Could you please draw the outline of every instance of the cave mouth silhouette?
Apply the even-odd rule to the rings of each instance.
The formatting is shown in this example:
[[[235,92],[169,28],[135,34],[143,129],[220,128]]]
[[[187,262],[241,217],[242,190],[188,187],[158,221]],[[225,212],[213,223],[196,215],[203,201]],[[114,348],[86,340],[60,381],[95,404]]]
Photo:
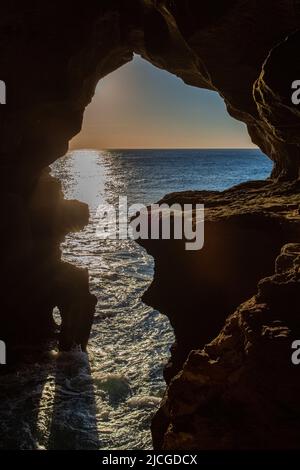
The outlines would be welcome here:
[[[83,117],[83,123],[80,130],[73,138],[70,142],[70,151],[73,152],[80,149],[86,149],[87,153],[90,148],[93,152],[98,150],[95,146],[89,145],[91,136],[88,133],[87,127],[89,124],[91,128],[95,128],[96,123],[100,112],[101,114],[101,99],[104,97],[96,90],[101,90],[101,84],[102,80],[106,80],[106,83],[109,83],[113,74],[118,72],[123,68],[127,67],[127,70],[133,63],[128,61],[126,64],[115,68],[103,78],[100,79],[94,86],[96,91],[95,95],[91,98],[91,102],[84,108],[84,116],[90,113],[90,122],[87,123],[88,120]],[[89,204],[89,201],[85,199],[84,195],[81,191],[81,196],[73,195],[73,197],[81,201],[83,200],[85,204]],[[222,104],[222,108],[218,103],[218,111],[226,113],[226,117],[231,123],[232,119],[227,113]],[[150,61],[147,61],[147,65],[151,66],[151,69],[156,68]],[[128,84],[127,82],[122,83],[124,93]],[[87,145],[83,145],[80,139],[82,135],[86,134],[83,141]],[[173,73],[166,70],[164,70],[170,77],[175,75]],[[187,84],[182,83],[182,88],[189,88]],[[118,106],[117,100],[114,98],[114,107]],[[63,314],[61,312],[61,322],[64,326]],[[167,192],[171,192],[164,189],[162,195],[163,197]],[[87,343],[87,336],[86,336],[83,350]],[[65,347],[68,348],[70,344],[68,340]],[[109,100],[106,106],[112,106]],[[70,323],[71,319],[68,319],[66,323]],[[253,284],[253,291],[256,285],[257,284]],[[221,98],[219,98],[219,102],[223,102]],[[187,190],[191,188],[185,187],[187,188],[181,188]],[[121,77],[120,82],[125,77]],[[150,202],[156,202],[158,201],[152,200]],[[87,264],[86,269],[90,268]],[[216,94],[216,91],[210,93]],[[98,133],[98,127],[95,132]],[[60,175],[55,175],[59,178],[60,178]],[[91,137],[95,137],[95,133]],[[91,322],[89,319],[89,323],[91,326]],[[203,188],[199,187],[200,191]],[[211,94],[209,98],[213,97]],[[80,168],[78,170],[80,173]]]
[[[62,384],[62,375],[65,366],[67,380],[76,380],[75,373],[71,374],[72,368],[68,369],[64,363],[64,355],[62,358],[57,360],[55,384],[55,392],[53,401],[53,405],[51,423],[47,445],[50,449],[71,448],[74,444],[76,437],[75,433],[72,434],[72,428],[69,432],[60,429],[60,422],[62,415],[62,402],[61,398]],[[90,376],[90,391],[83,390],[84,394],[88,393],[90,397],[89,401],[82,400],[83,404],[86,408],[86,412],[92,417],[93,425],[93,435],[91,441],[92,447],[101,446],[101,436],[98,435],[97,426],[97,414],[96,399],[93,391],[94,383],[90,368],[85,373]],[[75,414],[78,403],[71,396],[70,400],[65,400],[65,404],[67,411],[71,413],[73,406]],[[64,321],[64,312],[62,307],[60,314],[56,311],[55,319],[58,329]],[[101,112],[101,96],[94,95],[91,104],[85,109],[85,113],[88,113],[95,100],[99,100],[100,110]],[[84,194],[81,190],[81,194],[72,195],[72,199],[78,196],[79,200],[89,204],[88,198],[83,198]],[[68,171],[66,167],[62,167],[61,174],[56,172],[54,176],[60,178],[67,175]],[[86,239],[83,240],[82,251],[86,254],[88,250],[86,246]],[[77,170],[78,174],[79,181],[81,177],[82,166],[79,166]],[[74,255],[70,252],[70,258],[66,260],[74,263]],[[73,246],[69,247],[64,243],[66,251],[71,251]],[[82,128],[76,138],[82,133],[84,133],[84,122]],[[64,190],[65,197],[68,197],[68,189],[66,184],[66,191]],[[71,145],[71,152],[76,152],[76,149]],[[149,285],[145,287],[148,288],[153,280],[153,276],[149,281]],[[82,156],[82,165],[84,166],[84,159],[87,156]],[[88,262],[86,266],[91,272],[91,267]],[[169,355],[165,357],[165,362],[167,362]],[[46,377],[44,387],[47,383],[48,377]],[[39,416],[36,416],[36,422],[38,423]],[[88,177],[92,177],[92,169]],[[89,206],[90,211],[93,210],[93,206]],[[80,250],[80,247],[76,246],[76,251]],[[110,75],[106,76],[109,82]],[[98,283],[101,284],[101,276]],[[174,341],[173,335],[172,340],[169,345]],[[188,87],[184,83],[183,87]],[[68,158],[64,156],[60,159]],[[67,318],[68,323],[71,321]],[[91,152],[95,152],[94,148]],[[67,309],[67,305],[63,308]],[[88,423],[89,427],[92,424]],[[99,296],[101,299],[101,292]],[[84,432],[84,425],[82,430]],[[69,342],[67,348],[69,347]]]
[[[247,124],[249,134],[254,143],[272,158],[277,149],[270,140],[265,141],[265,128],[255,123],[258,116],[253,96],[253,82],[258,78],[261,64],[257,65],[239,81],[240,86],[236,88],[236,75],[230,72],[236,58],[231,44],[227,51],[233,61],[223,68],[225,60],[212,43],[210,47],[221,62],[208,60],[213,55],[203,51],[201,59],[189,44],[189,39],[185,37],[185,25],[178,19],[179,28],[175,20],[177,10],[162,8],[160,4],[133,6],[133,17],[128,16],[128,10],[118,3],[117,10],[111,11],[107,4],[95,17],[93,8],[81,19],[82,12],[75,8],[70,22],[68,12],[63,6],[55,37],[47,28],[44,32],[45,37],[51,37],[48,56],[45,49],[40,61],[36,60],[35,50],[39,49],[38,43],[26,44],[26,54],[19,56],[20,62],[28,72],[23,80],[15,86],[15,78],[8,73],[5,81],[8,91],[14,88],[14,93],[9,93],[9,104],[2,110],[6,113],[5,130],[13,129],[13,134],[18,133],[21,137],[12,141],[10,132],[4,132],[2,144],[4,149],[10,148],[11,164],[5,166],[3,189],[9,192],[6,206],[7,226],[16,227],[9,214],[15,212],[19,225],[13,238],[7,231],[7,246],[11,247],[9,251],[15,253],[16,269],[15,283],[7,276],[4,287],[7,293],[2,306],[8,313],[3,335],[11,345],[11,351],[20,343],[41,344],[54,327],[52,313],[54,306],[63,305],[61,347],[68,349],[74,338],[85,350],[95,302],[95,298],[89,294],[88,274],[64,263],[60,259],[59,245],[66,234],[86,226],[88,218],[88,208],[79,202],[64,200],[59,183],[50,178],[48,166],[67,153],[69,142],[81,131],[84,111],[92,100],[99,81],[132,60],[135,53],[154,66],[182,79],[185,84],[219,93],[224,100],[229,115]],[[48,25],[53,13],[47,11],[47,21],[41,21],[45,13],[41,7],[32,21]],[[283,160],[276,158],[274,177],[285,170]],[[10,257],[3,263],[8,272],[12,261]],[[22,287],[17,296],[15,284]],[[30,276],[26,275],[28,266],[32,267]],[[77,27],[81,22],[86,23],[83,29]],[[79,331],[82,324],[86,325],[84,331]],[[28,295],[35,290],[36,296]],[[226,9],[220,15],[227,15]],[[61,47],[66,41],[66,49]],[[75,293],[73,285],[78,287]]]
[[[53,307],[63,306],[61,314],[64,331],[60,346],[65,350],[76,340],[84,349],[87,343],[96,300],[90,292],[87,272],[61,260],[60,245],[65,236],[84,227],[89,222],[86,204],[64,199],[59,182],[49,174],[49,165],[67,153],[69,141],[80,132],[84,110],[90,102],[99,80],[131,60],[135,52],[152,64],[181,78],[186,84],[218,92],[224,99],[229,114],[246,124],[252,140],[275,164],[270,180],[259,185],[254,182],[222,195],[222,201],[210,194],[208,203],[219,213],[234,206],[238,215],[229,218],[229,233],[236,242],[231,251],[237,266],[234,288],[240,284],[250,267],[254,279],[266,259],[265,247],[275,251],[268,251],[268,271],[281,243],[299,240],[299,146],[299,114],[290,103],[290,79],[299,78],[299,67],[295,59],[299,44],[299,21],[300,11],[294,2],[252,2],[222,0],[219,10],[195,0],[181,1],[132,0],[92,1],[85,5],[54,0],[50,3],[23,4],[16,14],[12,5],[5,2],[1,9],[1,73],[7,89],[6,104],[0,106],[0,140],[3,237],[2,268],[2,339],[6,341],[9,361],[20,359],[23,347],[43,348],[53,331]],[[233,345],[231,358],[240,350],[247,380],[241,390],[250,390],[245,398],[236,382],[228,382],[233,404],[229,408],[222,395],[215,389],[225,434],[230,436],[238,428],[238,440],[245,438],[246,448],[298,447],[299,428],[289,417],[299,414],[298,383],[291,371],[278,364],[279,372],[273,375],[273,354],[283,350],[270,335],[270,349],[260,348],[264,337],[259,333],[249,343],[256,356],[255,368],[244,361],[246,351],[241,343]],[[172,317],[183,349],[171,351],[175,361],[192,348],[200,298],[213,321],[208,295],[216,303],[224,299],[210,286],[199,296],[197,265],[178,255],[172,266],[158,249],[155,254],[158,267],[152,288],[146,295],[149,303]],[[261,299],[266,301],[266,309],[256,316],[259,329],[269,309],[285,325],[286,307],[292,299],[291,314],[298,310],[298,285],[290,282],[297,270],[281,273],[282,284],[276,276],[259,285]],[[215,431],[215,409],[206,401],[204,416],[193,414],[182,420],[165,415],[159,422],[156,446],[162,447],[163,425],[182,428],[209,431],[205,437],[199,431],[198,440],[207,448],[220,443],[210,439],[209,428]],[[184,299],[179,297],[183,287],[175,276],[182,271],[186,285],[190,282],[195,294],[192,304],[196,309],[185,308],[184,322],[180,322]],[[260,248],[260,232],[254,240],[244,234],[259,224],[268,242]],[[215,269],[221,283],[231,281],[227,272]],[[189,396],[190,400],[203,408],[202,393]],[[242,401],[252,415],[236,414]],[[235,238],[235,222],[242,225],[243,236]],[[267,434],[262,419],[269,422],[273,431]],[[231,332],[234,342],[242,331],[234,328]],[[241,265],[237,256],[242,250],[247,259]],[[290,333],[295,335],[299,329],[296,318]],[[214,352],[221,353],[226,345],[222,340]],[[238,420],[239,427],[226,419],[230,415]],[[249,439],[248,432],[253,422],[258,423]],[[207,371],[211,370],[212,355],[208,355]],[[207,262],[214,250],[212,244],[207,253]],[[255,204],[258,213],[247,216]],[[282,251],[281,264],[290,253]],[[285,378],[281,389],[278,375]],[[253,325],[243,322],[247,330]],[[208,398],[213,391],[207,386]],[[191,387],[185,385],[188,394]]]

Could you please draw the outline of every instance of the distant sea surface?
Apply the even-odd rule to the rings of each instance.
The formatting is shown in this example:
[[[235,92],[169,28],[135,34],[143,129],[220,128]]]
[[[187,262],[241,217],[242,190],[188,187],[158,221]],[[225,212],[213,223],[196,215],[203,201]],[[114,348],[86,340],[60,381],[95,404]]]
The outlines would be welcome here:
[[[151,282],[153,271],[153,260],[133,241],[100,240],[95,235],[98,204],[105,202],[116,205],[118,196],[128,196],[129,203],[154,203],[169,192],[189,190],[222,190],[247,180],[264,179],[271,173],[271,163],[259,150],[217,150],[82,150],[72,151],[52,165],[52,174],[60,179],[66,198],[76,198],[89,204],[91,216],[89,225],[81,232],[69,235],[62,246],[64,259],[78,266],[89,268],[91,289],[98,299],[88,356],[80,352],[48,354],[41,362],[24,365],[19,373],[0,378],[0,415],[0,444],[1,448],[44,449],[151,449],[150,420],[158,406],[165,388],[162,371],[169,355],[169,348],[173,341],[173,335],[167,318],[142,303],[140,298]]]

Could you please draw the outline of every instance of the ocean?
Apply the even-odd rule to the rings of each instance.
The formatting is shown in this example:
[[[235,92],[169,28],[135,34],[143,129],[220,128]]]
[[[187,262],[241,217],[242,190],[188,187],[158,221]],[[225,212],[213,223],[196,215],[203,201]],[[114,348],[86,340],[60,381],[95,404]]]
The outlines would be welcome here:
[[[169,348],[173,341],[173,334],[167,318],[142,303],[140,298],[151,282],[153,271],[153,260],[132,240],[101,240],[94,235],[97,222],[97,207],[102,203],[117,204],[118,196],[127,196],[129,204],[137,203],[148,204],[155,202],[169,192],[188,190],[222,190],[246,180],[265,179],[271,173],[272,163],[258,150],[223,149],[197,150],[80,150],[72,151],[52,165],[52,174],[60,179],[66,198],[80,200],[90,205],[90,223],[82,232],[68,235],[62,246],[63,259],[76,265],[89,268],[91,291],[99,298],[87,355],[78,351],[67,353],[49,352],[40,362],[26,363],[19,372],[0,377],[0,442],[2,448],[37,449],[151,449],[150,421],[166,388],[161,373],[169,355]]]

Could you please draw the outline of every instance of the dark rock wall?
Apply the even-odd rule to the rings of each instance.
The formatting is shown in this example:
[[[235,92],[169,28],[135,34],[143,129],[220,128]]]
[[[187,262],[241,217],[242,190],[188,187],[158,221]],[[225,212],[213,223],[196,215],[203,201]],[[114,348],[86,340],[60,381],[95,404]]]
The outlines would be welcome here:
[[[68,232],[82,228],[88,221],[88,207],[76,201],[65,201],[58,181],[49,174],[48,165],[66,153],[69,140],[80,131],[84,109],[91,100],[98,80],[129,61],[135,51],[155,65],[179,76],[188,84],[217,91],[224,99],[229,113],[246,124],[251,138],[274,162],[271,185],[250,185],[221,194],[200,194],[187,196],[194,201],[204,202],[210,207],[207,230],[207,246],[202,253],[187,256],[179,245],[147,246],[156,261],[155,279],[144,299],[170,317],[177,339],[166,375],[168,381],[180,370],[191,349],[199,350],[216,335],[229,314],[255,293],[255,286],[261,278],[271,274],[275,258],[284,243],[296,243],[299,234],[295,228],[299,202],[299,112],[291,103],[291,82],[300,78],[297,63],[300,21],[300,2],[296,0],[224,0],[217,2],[192,0],[88,0],[82,3],[67,0],[47,2],[28,1],[21,4],[13,0],[1,4],[0,29],[0,77],[7,85],[7,105],[0,105],[0,145],[2,225],[1,339],[6,340],[11,353],[23,347],[43,345],[55,328],[52,317],[53,306],[59,306],[63,319],[60,341],[61,348],[68,349],[75,343],[86,347],[96,299],[89,293],[88,273],[61,262],[59,245]],[[169,447],[215,447],[209,424],[219,417],[215,407],[205,407],[206,418],[196,411],[192,429],[184,430],[188,409],[179,418],[173,406],[176,402],[176,387],[193,361],[193,354],[168,391],[160,439],[154,431],[156,445]],[[229,364],[232,370],[237,367],[222,353],[225,333],[204,352],[195,353],[201,360],[195,376],[198,383],[195,395],[188,379],[183,389],[194,398],[202,388],[202,366],[213,376],[211,361]],[[245,337],[246,320],[241,320],[243,314],[259,302],[258,297],[238,309],[225,328],[237,332],[229,355],[237,354],[242,362],[245,355],[241,339]],[[299,306],[297,278],[291,289],[275,291],[284,305],[292,294],[291,316]],[[231,426],[240,426],[240,422],[228,421],[221,446],[230,447],[237,440]],[[225,407],[219,382],[215,389],[220,412],[225,420],[224,408],[231,412],[236,403],[233,397]],[[270,300],[266,306],[257,306],[259,319],[267,309],[283,321],[284,309],[274,310]],[[294,375],[285,376],[293,413],[296,409],[292,387]],[[240,391],[250,378],[247,362]],[[277,436],[282,435],[287,421],[283,420]],[[241,440],[241,446],[257,442],[249,440]],[[257,324],[253,341],[260,337]],[[171,258],[172,274],[167,267]],[[186,431],[189,438],[180,439]],[[227,377],[223,369],[219,377]],[[201,434],[207,426],[206,437]],[[213,359],[208,358],[213,348]]]
[[[171,240],[144,240],[140,242],[153,257],[155,261],[155,270],[153,282],[144,295],[143,301],[168,316],[174,329],[176,341],[172,348],[172,355],[164,373],[167,383],[180,370],[190,351],[202,347],[214,338],[222,327],[227,317],[243,302],[254,295],[258,282],[267,275],[271,275],[274,269],[274,261],[284,243],[295,242],[300,239],[300,217],[298,207],[300,203],[299,184],[275,184],[270,181],[243,184],[223,192],[195,191],[184,193],[175,193],[165,197],[162,202],[170,204],[205,204],[205,236],[204,247],[199,251],[185,251],[185,241]]]
[[[292,342],[300,337],[299,307],[300,302],[299,251],[300,229],[300,181],[292,183],[270,182],[248,182],[222,192],[195,191],[170,194],[162,202],[185,204],[205,203],[205,241],[202,251],[186,252],[184,243],[176,241],[146,240],[140,242],[155,259],[155,272],[152,284],[144,295],[144,301],[168,316],[174,329],[176,341],[172,347],[170,360],[165,369],[165,376],[168,386],[164,400],[152,423],[153,442],[156,449],[227,449],[298,448],[298,421],[295,417],[299,414],[298,396],[300,384],[299,370],[291,362]],[[276,261],[276,274],[272,276]]]
[[[8,357],[24,346],[38,347],[57,327],[53,324],[52,311],[54,306],[59,306],[63,320],[60,344],[62,348],[69,348],[75,342],[85,348],[89,334],[95,299],[89,292],[87,272],[60,262],[60,243],[68,232],[81,229],[88,223],[88,207],[76,201],[65,201],[58,181],[49,174],[48,165],[67,152],[69,139],[80,131],[84,109],[91,99],[99,79],[130,59],[132,55],[122,41],[119,18],[120,14],[111,2],[90,2],[84,5],[76,5],[72,2],[54,2],[43,4],[36,2],[28,2],[21,7],[16,1],[2,7],[0,22],[0,75],[7,88],[7,104],[0,107],[1,201],[3,206],[2,219],[4,226],[1,302],[2,309],[1,338],[7,341]]]
[[[201,350],[195,350],[191,352],[181,372],[172,380],[160,409],[153,421],[152,430],[155,447],[175,450],[218,449],[299,449],[299,398],[300,388],[299,371],[291,361],[291,344],[300,335],[299,304],[300,274],[299,276],[300,245],[296,243],[284,246],[276,264],[276,273],[260,282],[257,294],[238,308],[228,319],[223,328],[216,338]]]
[[[295,125],[288,120],[290,112],[295,112],[290,109],[285,112],[283,105],[287,102],[291,108],[291,83],[297,79],[298,67],[296,61],[299,35],[294,36],[293,40],[286,41],[282,47],[283,51],[280,57],[274,53],[269,56],[271,50],[300,27],[300,5],[298,1],[240,1],[200,2],[196,0],[154,2],[164,21],[159,17],[157,12],[146,15],[145,41],[140,50],[143,56],[156,65],[176,74],[189,84],[218,91],[224,99],[229,113],[246,124],[251,138],[275,163],[273,178],[290,179],[299,177],[299,150],[296,139],[290,139],[290,134]],[[281,103],[281,116],[276,122],[273,116],[273,102],[271,97],[268,113],[261,113],[260,99],[253,95],[253,86],[256,82],[262,94],[266,93],[277,94],[279,86],[284,82],[277,100]],[[276,55],[276,69],[272,75],[271,89],[266,90],[261,80],[257,81],[261,75],[262,67],[266,60],[265,69],[275,69],[273,55]],[[283,121],[288,128],[283,139],[279,132]],[[156,37],[151,36],[152,30],[156,30]],[[289,70],[287,74],[282,70]]]

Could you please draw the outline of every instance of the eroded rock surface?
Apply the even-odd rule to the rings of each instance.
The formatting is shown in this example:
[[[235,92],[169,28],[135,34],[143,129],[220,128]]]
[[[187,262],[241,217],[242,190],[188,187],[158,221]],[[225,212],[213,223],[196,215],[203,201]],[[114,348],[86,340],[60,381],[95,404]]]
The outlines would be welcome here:
[[[300,338],[299,301],[300,285],[300,246],[298,242],[284,246],[276,262],[276,271],[274,275],[266,278],[259,283],[257,294],[238,308],[227,320],[223,328],[216,338],[202,349],[192,351],[183,367],[182,371],[172,380],[162,405],[153,422],[153,434],[155,447],[167,449],[294,449],[299,447],[299,402],[300,384],[299,369],[291,361],[293,341]]]
[[[292,342],[300,337],[299,307],[300,303],[300,200],[299,183],[274,183],[270,180],[266,182],[253,182],[242,184],[224,192],[196,191],[169,194],[162,202],[185,204],[205,203],[205,242],[202,251],[186,252],[184,243],[176,241],[148,240],[140,242],[155,259],[155,273],[153,283],[144,295],[144,300],[168,316],[174,329],[176,341],[172,348],[170,361],[165,370],[165,378],[169,384],[161,407],[153,421],[152,427],[154,447],[168,449],[298,448],[298,423],[296,417],[299,413],[298,397],[300,386],[300,372],[291,360]],[[276,258],[276,271],[273,275]]]
[[[209,342],[217,335],[229,314],[255,293],[257,283],[264,277],[272,274],[275,260],[283,244],[290,242],[296,242],[300,239],[299,218],[299,206],[300,202],[299,183],[274,184],[272,181],[262,182],[257,181],[240,185],[224,192],[198,191],[170,194],[161,201],[170,204],[205,204],[205,240],[203,249],[199,251],[186,251],[185,241],[171,240],[144,240],[140,242],[155,259],[155,269],[153,282],[143,297],[144,301],[168,316],[174,329],[176,340],[169,365],[165,370],[165,377],[168,381],[181,367],[191,349],[197,349]]]

